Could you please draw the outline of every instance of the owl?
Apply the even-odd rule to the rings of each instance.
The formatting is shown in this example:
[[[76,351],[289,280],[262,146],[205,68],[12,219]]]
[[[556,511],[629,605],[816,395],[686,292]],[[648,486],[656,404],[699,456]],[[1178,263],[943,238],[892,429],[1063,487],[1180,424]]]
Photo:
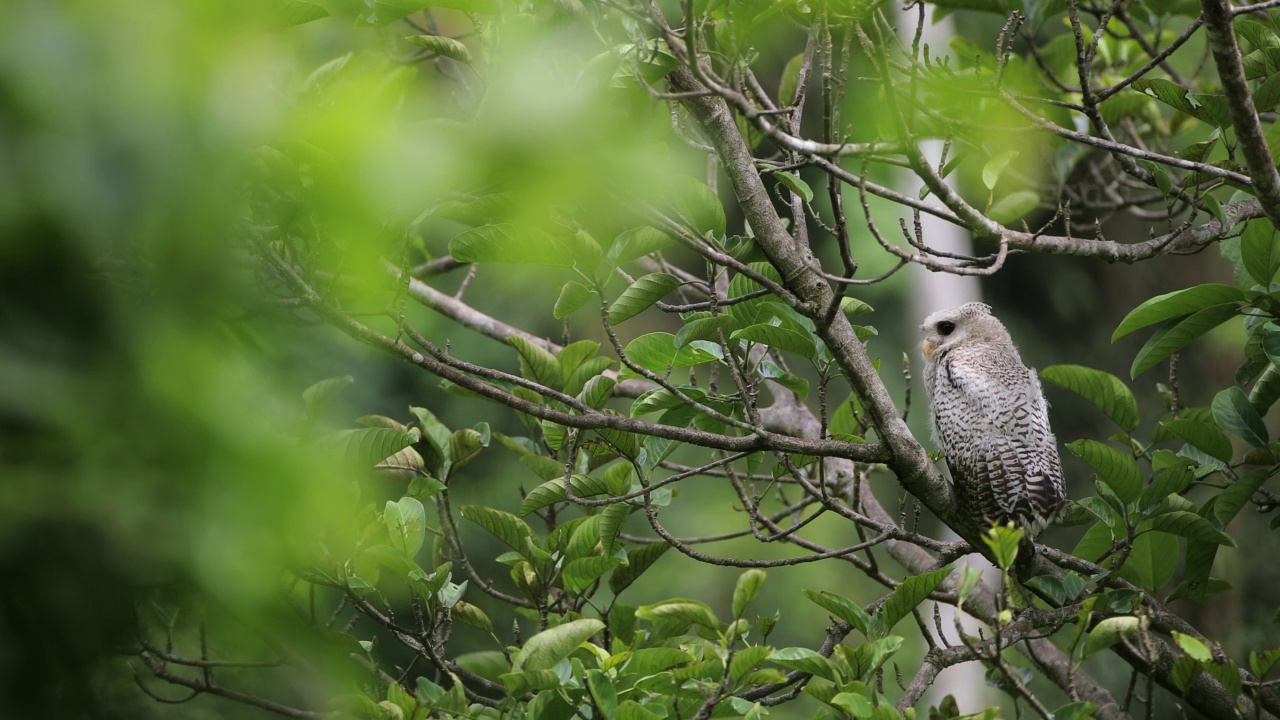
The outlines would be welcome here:
[[[1036,372],[1024,365],[1007,330],[984,303],[973,302],[929,314],[921,327],[925,362],[924,381],[930,397],[933,438],[944,454],[962,509],[983,524],[1012,522],[1035,536],[1060,513],[1065,502],[1064,481],[1055,438],[1049,426],[1047,407]]]

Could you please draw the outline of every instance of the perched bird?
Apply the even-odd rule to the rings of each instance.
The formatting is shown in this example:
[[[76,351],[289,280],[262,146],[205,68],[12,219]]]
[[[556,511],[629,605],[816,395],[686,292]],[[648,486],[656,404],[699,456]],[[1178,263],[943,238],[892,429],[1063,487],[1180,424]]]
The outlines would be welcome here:
[[[1008,332],[986,304],[973,302],[935,312],[924,320],[922,349],[926,363],[923,381],[930,396],[933,437],[944,454],[962,508],[980,522],[1014,523],[1034,537],[1057,516],[1066,501],[1063,476],[1055,439],[1048,422],[1047,405],[1036,372],[1024,365]]]

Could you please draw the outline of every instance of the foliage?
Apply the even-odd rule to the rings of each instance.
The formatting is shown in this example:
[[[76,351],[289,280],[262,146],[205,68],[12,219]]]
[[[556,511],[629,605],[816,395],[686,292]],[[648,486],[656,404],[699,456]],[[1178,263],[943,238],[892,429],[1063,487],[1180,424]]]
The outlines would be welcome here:
[[[1272,152],[1280,91],[1280,14],[1211,2],[1086,7],[1066,2],[936,2],[931,12],[977,19],[948,49],[911,37],[927,10],[895,22],[887,2],[666,3],[498,0],[200,3],[151,15],[113,3],[0,9],[0,82],[17,100],[0,108],[0,130],[22,142],[0,161],[0,220],[11,235],[48,240],[0,249],[7,300],[0,364],[12,378],[0,401],[15,482],[0,544],[16,587],[41,584],[60,563],[103,589],[45,603],[3,595],[0,619],[31,618],[71,644],[69,668],[42,659],[9,682],[51,689],[6,705],[64,715],[89,706],[104,652],[125,649],[143,692],[212,695],[293,717],[683,718],[793,716],[860,718],[962,717],[955,700],[921,701],[945,667],[980,662],[993,685],[1044,718],[1112,718],[1186,705],[1211,718],[1280,714],[1280,701],[1265,682],[1280,652],[1260,644],[1235,659],[1166,603],[1211,603],[1228,588],[1214,561],[1244,543],[1230,524],[1248,506],[1272,513],[1278,447],[1266,422],[1280,396],[1280,185]],[[1071,553],[960,514],[952,489],[906,423],[875,355],[899,356],[877,329],[913,324],[874,308],[876,286],[909,263],[956,275],[994,275],[1017,253],[1153,262],[1216,244],[1236,279],[1176,289],[1141,302],[1116,327],[1112,340],[1156,328],[1132,359],[1130,382],[1070,359],[1039,376],[1096,407],[1108,430],[1066,442],[1070,473],[1091,479],[1061,524],[1078,527]],[[336,329],[410,370],[415,397],[396,412],[346,421],[369,402],[346,359],[288,352],[315,337],[277,339],[296,320]],[[1226,325],[1243,327],[1243,365],[1205,407],[1186,407],[1177,386],[1176,356]],[[103,75],[99,94],[62,57],[48,83],[18,62],[52,39]],[[973,256],[938,251],[920,228],[923,213],[970,231],[984,249]],[[821,562],[861,578],[857,594],[790,582],[792,566]],[[1144,423],[1138,396],[1169,360],[1162,418]],[[1112,215],[1149,223],[1150,239],[1123,243],[1102,234]],[[734,567],[734,589],[717,600],[702,592],[701,574]],[[666,556],[684,562],[674,597],[653,595]],[[784,624],[807,614],[824,618],[825,633],[801,638]],[[905,168],[923,184],[914,198],[887,186]],[[982,553],[1000,569],[993,581],[959,557]],[[1198,47],[1212,55],[1220,84],[1197,75]],[[708,494],[718,493],[736,509],[726,532]],[[918,519],[926,510],[961,537],[952,542]],[[676,507],[700,517],[697,531],[674,530]],[[880,230],[889,214],[901,224],[905,246]],[[314,382],[294,400],[297,360]],[[485,420],[456,422],[458,406],[479,408]]]

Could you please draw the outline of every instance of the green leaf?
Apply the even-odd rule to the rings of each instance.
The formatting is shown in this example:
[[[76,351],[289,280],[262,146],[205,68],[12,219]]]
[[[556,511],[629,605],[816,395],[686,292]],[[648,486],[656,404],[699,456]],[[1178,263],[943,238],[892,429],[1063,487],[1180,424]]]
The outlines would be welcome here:
[[[306,419],[301,430],[305,433],[322,416],[333,403],[341,392],[355,382],[351,374],[322,380],[308,387],[302,394]]]
[[[1122,637],[1134,638],[1142,625],[1139,617],[1127,616],[1106,618],[1098,623],[1088,634],[1085,639],[1082,650],[1082,659],[1087,658],[1120,642]]]
[[[493,628],[492,621],[480,608],[464,601],[459,600],[450,610],[450,616],[454,620],[476,628],[484,632],[492,632]]]
[[[1280,47],[1280,40],[1274,31],[1262,23],[1249,18],[1237,18],[1232,22],[1232,27],[1236,34],[1250,43],[1255,50],[1271,47]]]
[[[1143,78],[1132,83],[1130,87],[1134,90],[1151,96],[1171,107],[1221,129],[1231,127],[1230,112],[1223,96],[1189,92],[1181,86],[1169,80],[1158,78],[1153,79]]]
[[[879,637],[883,634],[881,630],[879,621],[874,619],[859,606],[846,598],[832,593],[803,590],[804,595],[810,600],[838,618],[846,622],[859,631],[869,639]]]
[[[275,16],[274,23],[277,27],[291,27],[331,16],[328,11],[310,2],[304,2],[300,0],[291,0],[280,7]]]
[[[1167,533],[1150,531],[1138,535],[1133,541],[1130,554],[1121,570],[1121,575],[1143,587],[1154,590],[1160,589],[1171,580],[1177,568],[1179,556],[1177,538]]]
[[[885,631],[891,631],[898,621],[907,616],[937,588],[952,571],[953,566],[949,565],[934,571],[906,578],[893,592],[885,602],[880,613]]]
[[[737,652],[730,663],[730,677],[735,681],[739,680],[748,672],[769,657],[772,651],[770,647],[759,645],[743,648]]]
[[[462,516],[488,531],[510,547],[522,554],[525,552],[525,541],[532,537],[532,530],[520,519],[509,513],[479,505],[467,505],[460,508],[460,512]]]
[[[580,399],[587,403],[587,398],[582,396],[583,390],[591,381],[596,379],[613,365],[614,361],[602,356],[597,356],[584,361],[568,375],[563,390],[568,394],[578,394]],[[607,390],[596,388],[597,391],[611,392],[613,385],[609,384]],[[616,380],[606,377],[610,382],[616,384]],[[597,410],[600,406],[595,406]]]
[[[520,335],[513,335],[508,338],[508,343],[517,350],[520,358],[521,374],[527,379],[538,383],[546,387],[559,390],[564,386],[565,380],[564,373],[559,362],[549,351]]]
[[[590,288],[577,282],[569,281],[563,285],[553,309],[553,316],[557,319],[563,319],[582,307],[590,298],[594,291]]]
[[[994,203],[986,213],[990,218],[1001,224],[1007,224],[1022,217],[1036,209],[1039,204],[1039,197],[1036,192],[1022,190],[1011,193]]]
[[[668,195],[672,200],[678,218],[688,222],[700,235],[720,238],[725,234],[726,219],[723,207],[715,192],[704,183],[692,177],[684,175],[676,175],[668,178]]]
[[[674,335],[662,332],[647,334],[634,339],[626,346],[625,353],[631,361],[652,372],[663,374],[670,368],[686,367],[720,360],[719,354],[710,349],[715,347],[702,341],[696,341],[679,348],[675,348]]]
[[[1166,432],[1175,437],[1181,439],[1209,455],[1225,463],[1230,462],[1233,452],[1230,440],[1217,425],[1190,419],[1182,419],[1162,423],[1160,427]]]
[[[426,526],[425,508],[420,501],[412,497],[405,497],[398,501],[387,501],[383,516],[386,525],[388,529],[392,545],[410,557],[416,554],[421,547],[425,538]]]
[[[449,251],[456,261],[467,263],[496,263],[546,265],[572,267],[574,263],[574,246],[562,239],[558,239],[539,229],[508,224],[491,224],[466,231],[454,237],[449,244]]]
[[[801,647],[792,647],[775,650],[769,657],[769,661],[788,668],[800,671],[835,682],[841,682],[840,674],[835,664],[829,659],[810,649]]]
[[[1269,441],[1269,433],[1264,423],[1242,390],[1237,387],[1231,387],[1217,393],[1211,404],[1214,419],[1221,428],[1239,437],[1255,447],[1265,447]]]
[[[673,599],[639,607],[636,612],[637,618],[651,622],[666,619],[674,619],[709,628],[715,630],[719,630],[719,624],[711,610],[707,605],[699,601],[687,599]]]
[[[612,575],[609,582],[610,589],[615,595],[619,594],[633,583],[661,557],[671,546],[665,542],[648,544],[627,552],[629,564],[617,568]]]
[[[1228,535],[1218,530],[1207,520],[1194,512],[1186,511],[1174,511],[1154,517],[1151,522],[1154,530],[1166,532],[1193,540],[1217,545],[1236,546],[1235,541]]]
[[[1241,238],[1241,247],[1242,261],[1250,275],[1256,282],[1264,287],[1269,286],[1280,267],[1280,240],[1272,223],[1267,218],[1255,218],[1248,223]],[[1280,91],[1280,73],[1268,80],[1269,85],[1275,79],[1278,94]]]
[[[791,192],[800,197],[807,203],[812,202],[814,195],[813,191],[809,185],[797,175],[793,173],[784,171],[772,174],[776,179],[788,188]]]
[[[1206,284],[1157,296],[1146,301],[1130,312],[1121,322],[1112,335],[1112,342],[1141,328],[1175,318],[1191,314],[1213,306],[1229,303],[1243,302],[1246,298],[1243,292],[1235,287],[1219,284]]]
[[[1131,456],[1094,440],[1082,439],[1070,443],[1066,446],[1068,450],[1083,460],[1102,478],[1121,501],[1127,504],[1137,500],[1142,490],[1142,472]]]
[[[780,102],[789,105],[795,100],[799,74],[805,60],[805,53],[798,53],[789,60],[785,66],[779,81],[778,96]]]
[[[816,346],[812,336],[789,329],[767,324],[756,324],[733,332],[731,338],[737,340],[745,340],[766,345],[778,349],[789,351],[810,359],[816,357]]]
[[[1109,373],[1078,365],[1054,365],[1042,369],[1039,374],[1041,378],[1081,396],[1103,412],[1127,432],[1133,432],[1139,424],[1139,413],[1137,403],[1132,393],[1119,378]]]
[[[857,317],[874,312],[874,308],[864,301],[850,297],[843,297],[840,301],[840,307],[842,314],[851,321]]]
[[[1180,494],[1189,487],[1193,479],[1189,466],[1190,460],[1183,460],[1179,464],[1168,467],[1160,471],[1143,491],[1138,502],[1139,508],[1145,508],[1164,499],[1168,496]]]
[[[645,226],[626,231],[618,235],[606,256],[606,261],[613,267],[645,256],[674,244],[675,240],[667,234],[654,228]]]
[[[601,513],[600,540],[605,552],[609,553],[613,552],[613,544],[621,529],[622,525],[634,508],[634,506],[622,503],[607,506]]]
[[[522,672],[504,673],[500,678],[502,684],[511,695],[520,696],[543,690],[550,690],[561,687],[560,675],[551,669],[541,669]]]
[[[784,371],[781,367],[774,363],[763,359],[757,366],[757,371],[760,376],[770,380],[795,393],[802,399],[808,396],[809,382],[805,379]]]
[[[1177,645],[1193,659],[1200,662],[1212,662],[1213,658],[1212,653],[1208,646],[1202,641],[1192,636],[1173,630],[1171,634]]]
[[[1113,542],[1113,535],[1111,530],[1104,522],[1098,522],[1088,529],[1072,551],[1073,555],[1092,562],[1097,560],[1106,552],[1111,549]]]
[[[404,38],[409,42],[439,55],[467,64],[472,63],[472,54],[465,44],[452,38],[436,35],[412,35]]]
[[[626,663],[625,669],[628,673],[643,677],[648,677],[675,667],[693,662],[694,658],[689,654],[676,648],[659,647],[657,648],[646,648],[634,651]]]
[[[1020,154],[1015,150],[1007,150],[991,158],[984,166],[981,173],[983,182],[988,190],[993,190],[1007,165]]]
[[[529,492],[520,506],[519,516],[526,516],[535,511],[553,504],[567,501],[567,493],[562,476],[543,483]],[[604,480],[594,477],[574,474],[571,479],[571,486],[575,497],[589,497],[610,494],[610,488]],[[563,473],[563,467],[558,468]],[[558,467],[561,463],[555,463]]]
[[[681,348],[694,340],[709,340],[714,342],[718,341],[717,331],[723,332],[727,338],[738,328],[737,320],[731,315],[726,314],[700,318],[687,322],[676,334],[674,343],[676,348]]]
[[[1280,659],[1280,648],[1274,648],[1262,652],[1250,651],[1250,666],[1256,676],[1260,679],[1265,677]]]
[[[1003,570],[1007,570],[1013,566],[1017,556],[1020,542],[1024,533],[1022,529],[1005,525],[995,525],[985,532],[982,538],[984,542],[992,551],[996,565]]]
[[[1051,714],[1051,720],[1092,720],[1097,709],[1095,704],[1085,701],[1078,701],[1060,707]]]
[[[1214,515],[1220,524],[1225,528],[1234,518],[1242,507],[1248,503],[1256,492],[1271,475],[1271,471],[1267,468],[1252,471],[1230,485],[1220,493],[1213,506]]]
[[[415,431],[410,433],[388,428],[378,427],[339,431],[325,437],[341,454],[347,464],[354,467],[371,468],[420,439]]]
[[[612,683],[603,671],[596,669],[589,669],[586,674],[588,690],[602,720],[614,720],[615,714],[618,704],[617,694]]]
[[[585,591],[588,587],[607,572],[620,564],[621,558],[614,556],[593,556],[573,560],[565,564],[562,571],[561,578],[565,588],[570,594],[579,595]]]
[[[732,609],[733,617],[740,618],[747,607],[757,596],[766,578],[766,573],[762,570],[754,568],[747,570],[740,575],[735,586],[732,603]]]
[[[1135,356],[1131,369],[1131,377],[1136,377],[1184,347],[1196,338],[1213,329],[1237,315],[1240,308],[1236,303],[1226,303],[1208,307],[1182,319],[1170,321],[1153,335]]]
[[[610,307],[608,314],[610,324],[617,324],[637,315],[655,303],[682,283],[680,279],[673,275],[659,272],[645,275],[635,280]]]
[[[597,375],[587,380],[581,392],[576,396],[578,400],[597,410],[603,407],[606,402],[611,398],[613,389],[616,384],[616,380],[602,375]]]
[[[590,638],[604,628],[604,623],[595,619],[578,619],[549,629],[530,637],[513,659],[513,668],[517,670],[550,670],[557,664]]]

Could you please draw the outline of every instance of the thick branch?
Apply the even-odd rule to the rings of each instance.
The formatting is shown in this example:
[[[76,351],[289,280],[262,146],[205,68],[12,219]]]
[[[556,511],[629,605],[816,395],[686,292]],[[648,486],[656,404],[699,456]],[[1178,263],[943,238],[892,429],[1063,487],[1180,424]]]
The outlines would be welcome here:
[[[1280,179],[1261,125],[1245,76],[1239,49],[1231,23],[1233,11],[1228,0],[1201,0],[1202,9],[1210,46],[1218,71],[1240,148],[1252,178],[1253,189],[1267,216],[1276,227],[1280,227]]]

